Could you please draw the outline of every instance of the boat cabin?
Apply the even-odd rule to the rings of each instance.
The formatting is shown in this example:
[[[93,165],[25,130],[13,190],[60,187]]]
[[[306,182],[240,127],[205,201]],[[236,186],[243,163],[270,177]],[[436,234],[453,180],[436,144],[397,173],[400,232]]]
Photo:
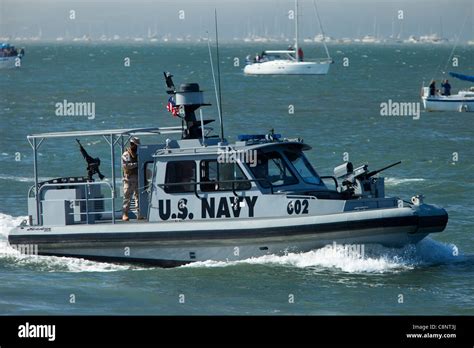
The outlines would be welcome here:
[[[370,177],[378,171],[368,173],[366,165],[355,169],[348,162],[334,170],[334,176],[320,177],[303,153],[311,148],[299,139],[282,139],[280,134],[240,135],[235,143],[230,143],[224,138],[222,123],[220,136],[211,136],[208,124],[214,120],[198,119],[194,111],[205,105],[202,94],[197,83],[184,84],[176,89],[169,73],[165,73],[167,92],[175,102],[181,121],[181,126],[171,127],[124,129],[46,133],[27,136],[33,151],[34,177],[35,183],[30,189],[28,195],[29,226],[55,226],[102,223],[118,223],[121,215],[117,168],[117,150],[124,152],[127,142],[134,136],[142,137],[143,141],[138,147],[138,178],[139,196],[132,209],[138,206],[144,222],[154,222],[246,217],[278,217],[295,214],[321,214],[358,208],[379,207],[384,204],[393,205],[393,200],[382,202],[384,198],[383,181]],[[79,143],[81,152],[87,162],[88,176],[60,177],[39,183],[37,152],[44,141],[51,138],[75,138]],[[78,141],[82,137],[102,137],[109,146],[111,170],[104,178],[99,169],[100,159],[91,157]],[[166,141],[150,142],[144,140],[150,136],[164,137]],[[324,199],[324,205],[318,206],[307,202]],[[359,198],[378,198],[380,201],[366,202]],[[170,135],[179,135],[181,139],[169,139]],[[345,204],[350,199],[359,201],[353,204]],[[328,180],[334,187],[328,186],[323,180]],[[93,178],[96,173],[99,180]]]

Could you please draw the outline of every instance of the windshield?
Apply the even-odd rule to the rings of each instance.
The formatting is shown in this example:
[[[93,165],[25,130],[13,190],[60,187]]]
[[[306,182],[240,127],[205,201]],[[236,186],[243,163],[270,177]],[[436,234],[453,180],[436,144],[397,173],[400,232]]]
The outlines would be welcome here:
[[[302,152],[289,151],[285,151],[284,153],[293,166],[296,171],[301,177],[305,182],[312,184],[321,185],[322,182],[318,175],[311,165]]]
[[[249,166],[250,169],[256,179],[263,179],[259,181],[261,186],[266,188],[270,187],[270,183],[273,186],[280,186],[297,184],[298,180],[292,173],[285,162],[280,153],[273,151],[274,152],[264,153],[259,151],[257,154],[257,165],[253,167]]]

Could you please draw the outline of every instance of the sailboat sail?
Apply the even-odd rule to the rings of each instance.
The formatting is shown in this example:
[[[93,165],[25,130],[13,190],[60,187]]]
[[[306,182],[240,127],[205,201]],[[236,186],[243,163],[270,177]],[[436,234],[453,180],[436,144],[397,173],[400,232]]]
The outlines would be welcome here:
[[[450,72],[449,73],[451,76],[461,80],[467,81],[474,82],[474,76],[467,75],[461,74]]]

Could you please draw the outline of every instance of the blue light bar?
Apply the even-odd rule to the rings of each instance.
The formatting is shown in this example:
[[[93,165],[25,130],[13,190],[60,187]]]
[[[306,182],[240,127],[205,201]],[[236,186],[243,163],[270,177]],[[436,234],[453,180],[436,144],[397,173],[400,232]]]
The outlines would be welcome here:
[[[270,140],[279,139],[281,138],[281,134],[256,134],[252,135],[248,134],[242,134],[237,137],[239,141],[261,140]]]

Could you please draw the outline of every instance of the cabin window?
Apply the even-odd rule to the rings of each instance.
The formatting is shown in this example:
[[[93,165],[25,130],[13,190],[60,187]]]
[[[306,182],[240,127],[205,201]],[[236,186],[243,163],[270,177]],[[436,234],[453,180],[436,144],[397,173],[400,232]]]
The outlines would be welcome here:
[[[153,171],[154,162],[150,161],[149,161],[145,163],[144,168],[145,168],[144,173],[144,179],[145,187],[147,190],[150,186],[152,181]]]
[[[281,154],[275,151],[266,153],[259,151],[257,154],[257,165],[253,167],[249,165],[249,167],[256,179],[262,179],[258,181],[262,187],[269,188],[271,183],[272,186],[280,186],[297,184],[298,181],[291,171],[282,157]]]
[[[167,163],[166,170],[165,184],[164,188],[165,192],[170,193],[179,193],[194,192],[195,188],[196,176],[196,165],[195,161],[172,161]]]
[[[300,152],[290,151],[285,151],[284,153],[287,158],[291,163],[296,171],[305,182],[312,184],[320,185],[322,184],[321,180],[318,175],[304,155]]]
[[[199,185],[202,192],[223,191],[231,191],[234,185],[234,190],[247,190],[251,188],[250,182],[246,181],[242,182],[238,181],[247,179],[245,175],[237,163],[219,163],[215,160],[203,160],[200,164],[200,182],[206,182]]]

